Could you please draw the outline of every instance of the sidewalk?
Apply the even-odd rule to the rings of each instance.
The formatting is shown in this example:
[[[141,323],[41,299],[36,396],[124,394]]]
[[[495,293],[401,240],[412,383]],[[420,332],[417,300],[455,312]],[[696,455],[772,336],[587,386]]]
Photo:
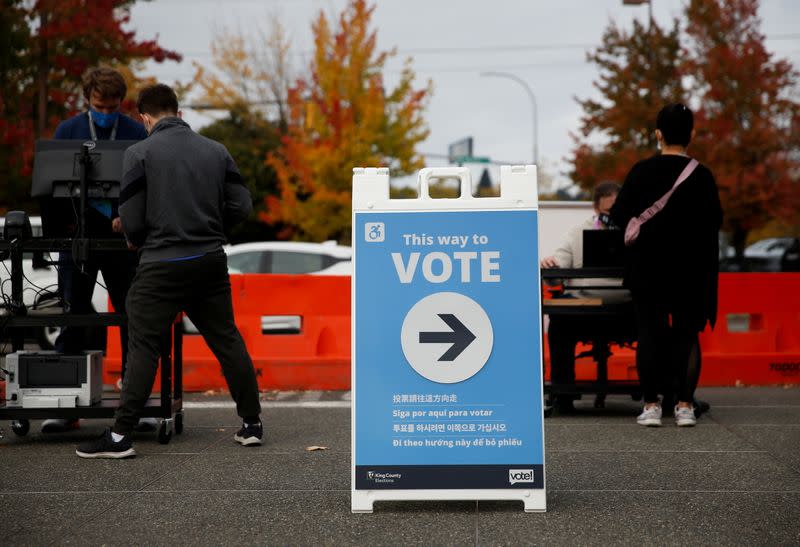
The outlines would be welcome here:
[[[678,429],[667,419],[661,429],[646,429],[634,424],[640,405],[623,397],[608,397],[607,409],[595,410],[590,399],[578,402],[578,415],[545,420],[548,512],[525,515],[519,502],[378,502],[373,515],[350,514],[350,421],[349,392],[269,393],[263,417],[269,439],[261,448],[241,448],[231,439],[239,423],[226,397],[189,396],[184,431],[167,445],[158,445],[154,434],[138,435],[136,459],[120,461],[79,459],[74,453],[75,444],[98,433],[111,422],[86,420],[78,433],[42,436],[35,421],[27,438],[14,436],[7,421],[0,423],[5,435],[0,441],[0,509],[0,543],[7,545],[75,544],[242,545],[457,545],[586,544],[800,544],[800,388],[705,388],[697,396],[713,406],[694,428]],[[328,450],[305,451],[311,445],[327,446]]]

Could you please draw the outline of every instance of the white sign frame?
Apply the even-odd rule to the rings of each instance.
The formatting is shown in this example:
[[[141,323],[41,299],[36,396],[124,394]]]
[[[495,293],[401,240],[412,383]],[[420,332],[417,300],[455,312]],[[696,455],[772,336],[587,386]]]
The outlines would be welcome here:
[[[365,234],[356,234],[356,213],[363,212],[477,211],[499,211],[538,210],[537,174],[535,165],[501,165],[500,197],[472,197],[471,175],[467,167],[424,168],[418,174],[418,197],[413,199],[389,199],[390,178],[388,168],[353,168],[352,209],[354,252],[356,238]],[[354,269],[351,287],[352,330],[351,337],[352,356],[351,369],[352,400],[351,413],[351,509],[353,513],[373,513],[373,502],[387,500],[517,500],[523,502],[525,512],[546,512],[546,472],[543,478],[543,487],[535,489],[514,488],[504,489],[388,489],[370,490],[356,489],[356,412],[359,402],[356,379],[357,364],[356,349],[356,299],[358,279],[356,275],[358,254],[353,252]],[[436,199],[429,196],[430,179],[455,178],[460,180],[461,197]],[[544,428],[544,415],[539,416],[542,438],[542,465],[545,469]],[[530,281],[537,287],[541,286],[540,270],[536,268],[537,278]],[[542,347],[542,324],[538,321],[539,348]],[[542,370],[542,355],[539,351],[537,367]],[[543,386],[539,385],[538,394],[543,399]],[[537,316],[541,318],[541,298]]]

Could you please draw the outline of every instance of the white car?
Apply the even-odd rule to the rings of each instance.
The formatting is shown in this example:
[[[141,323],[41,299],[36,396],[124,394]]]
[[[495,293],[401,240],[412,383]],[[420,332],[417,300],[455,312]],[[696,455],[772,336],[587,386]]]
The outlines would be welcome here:
[[[240,273],[303,274],[324,275],[352,275],[352,247],[341,246],[332,241],[320,243],[272,241],[270,242],[253,242],[226,246],[224,250],[228,257],[229,272],[233,274]]]
[[[773,237],[760,240],[748,246],[744,251],[744,255],[750,271],[760,271],[777,272],[781,271],[781,265],[782,259],[787,250],[793,245],[795,238],[791,237]]]

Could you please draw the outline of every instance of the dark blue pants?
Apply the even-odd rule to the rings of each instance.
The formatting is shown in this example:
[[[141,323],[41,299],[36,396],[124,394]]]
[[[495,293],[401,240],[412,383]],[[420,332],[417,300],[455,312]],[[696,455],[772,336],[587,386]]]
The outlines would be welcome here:
[[[92,252],[88,261],[79,268],[74,262],[71,252],[61,252],[59,256],[58,278],[61,294],[70,313],[79,314],[90,314],[95,312],[91,302],[96,285],[98,272],[102,272],[105,285],[116,313],[126,314],[126,298],[136,270],[137,256],[134,251]],[[91,349],[106,349],[106,327],[81,327],[65,327],[56,341],[55,348],[59,352],[71,354]],[[128,338],[126,326],[121,326],[120,331],[123,376],[126,368]]]

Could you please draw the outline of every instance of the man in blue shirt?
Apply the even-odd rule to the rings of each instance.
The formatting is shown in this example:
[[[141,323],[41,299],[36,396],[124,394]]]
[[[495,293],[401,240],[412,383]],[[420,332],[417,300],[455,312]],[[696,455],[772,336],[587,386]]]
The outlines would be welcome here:
[[[127,92],[127,87],[123,77],[116,71],[110,68],[97,68],[89,70],[83,79],[84,97],[88,106],[88,110],[60,123],[54,134],[54,139],[109,140],[140,140],[147,137],[147,132],[142,124],[123,114],[119,110]]]
[[[60,123],[54,135],[54,139],[99,140],[141,140],[147,137],[147,132],[142,124],[123,114],[119,110],[127,92],[127,86],[121,74],[114,69],[102,67],[88,70],[83,79],[83,91],[88,110]],[[98,271],[102,272],[114,309],[120,313],[125,313],[125,300],[136,269],[136,254],[132,252],[92,253],[88,262],[79,267],[75,264],[71,252],[61,252],[59,258],[59,287],[67,309],[72,313],[79,314],[93,313],[92,296],[97,280]],[[94,238],[122,238],[118,204],[111,200],[91,199],[86,212],[87,233]],[[76,353],[100,345],[105,346],[104,329],[98,339],[98,329],[83,327],[68,327],[63,330],[55,344],[56,351],[67,353]],[[78,428],[79,420],[50,419],[42,424],[42,433],[61,432]],[[120,327],[123,376],[127,359],[127,327]]]

